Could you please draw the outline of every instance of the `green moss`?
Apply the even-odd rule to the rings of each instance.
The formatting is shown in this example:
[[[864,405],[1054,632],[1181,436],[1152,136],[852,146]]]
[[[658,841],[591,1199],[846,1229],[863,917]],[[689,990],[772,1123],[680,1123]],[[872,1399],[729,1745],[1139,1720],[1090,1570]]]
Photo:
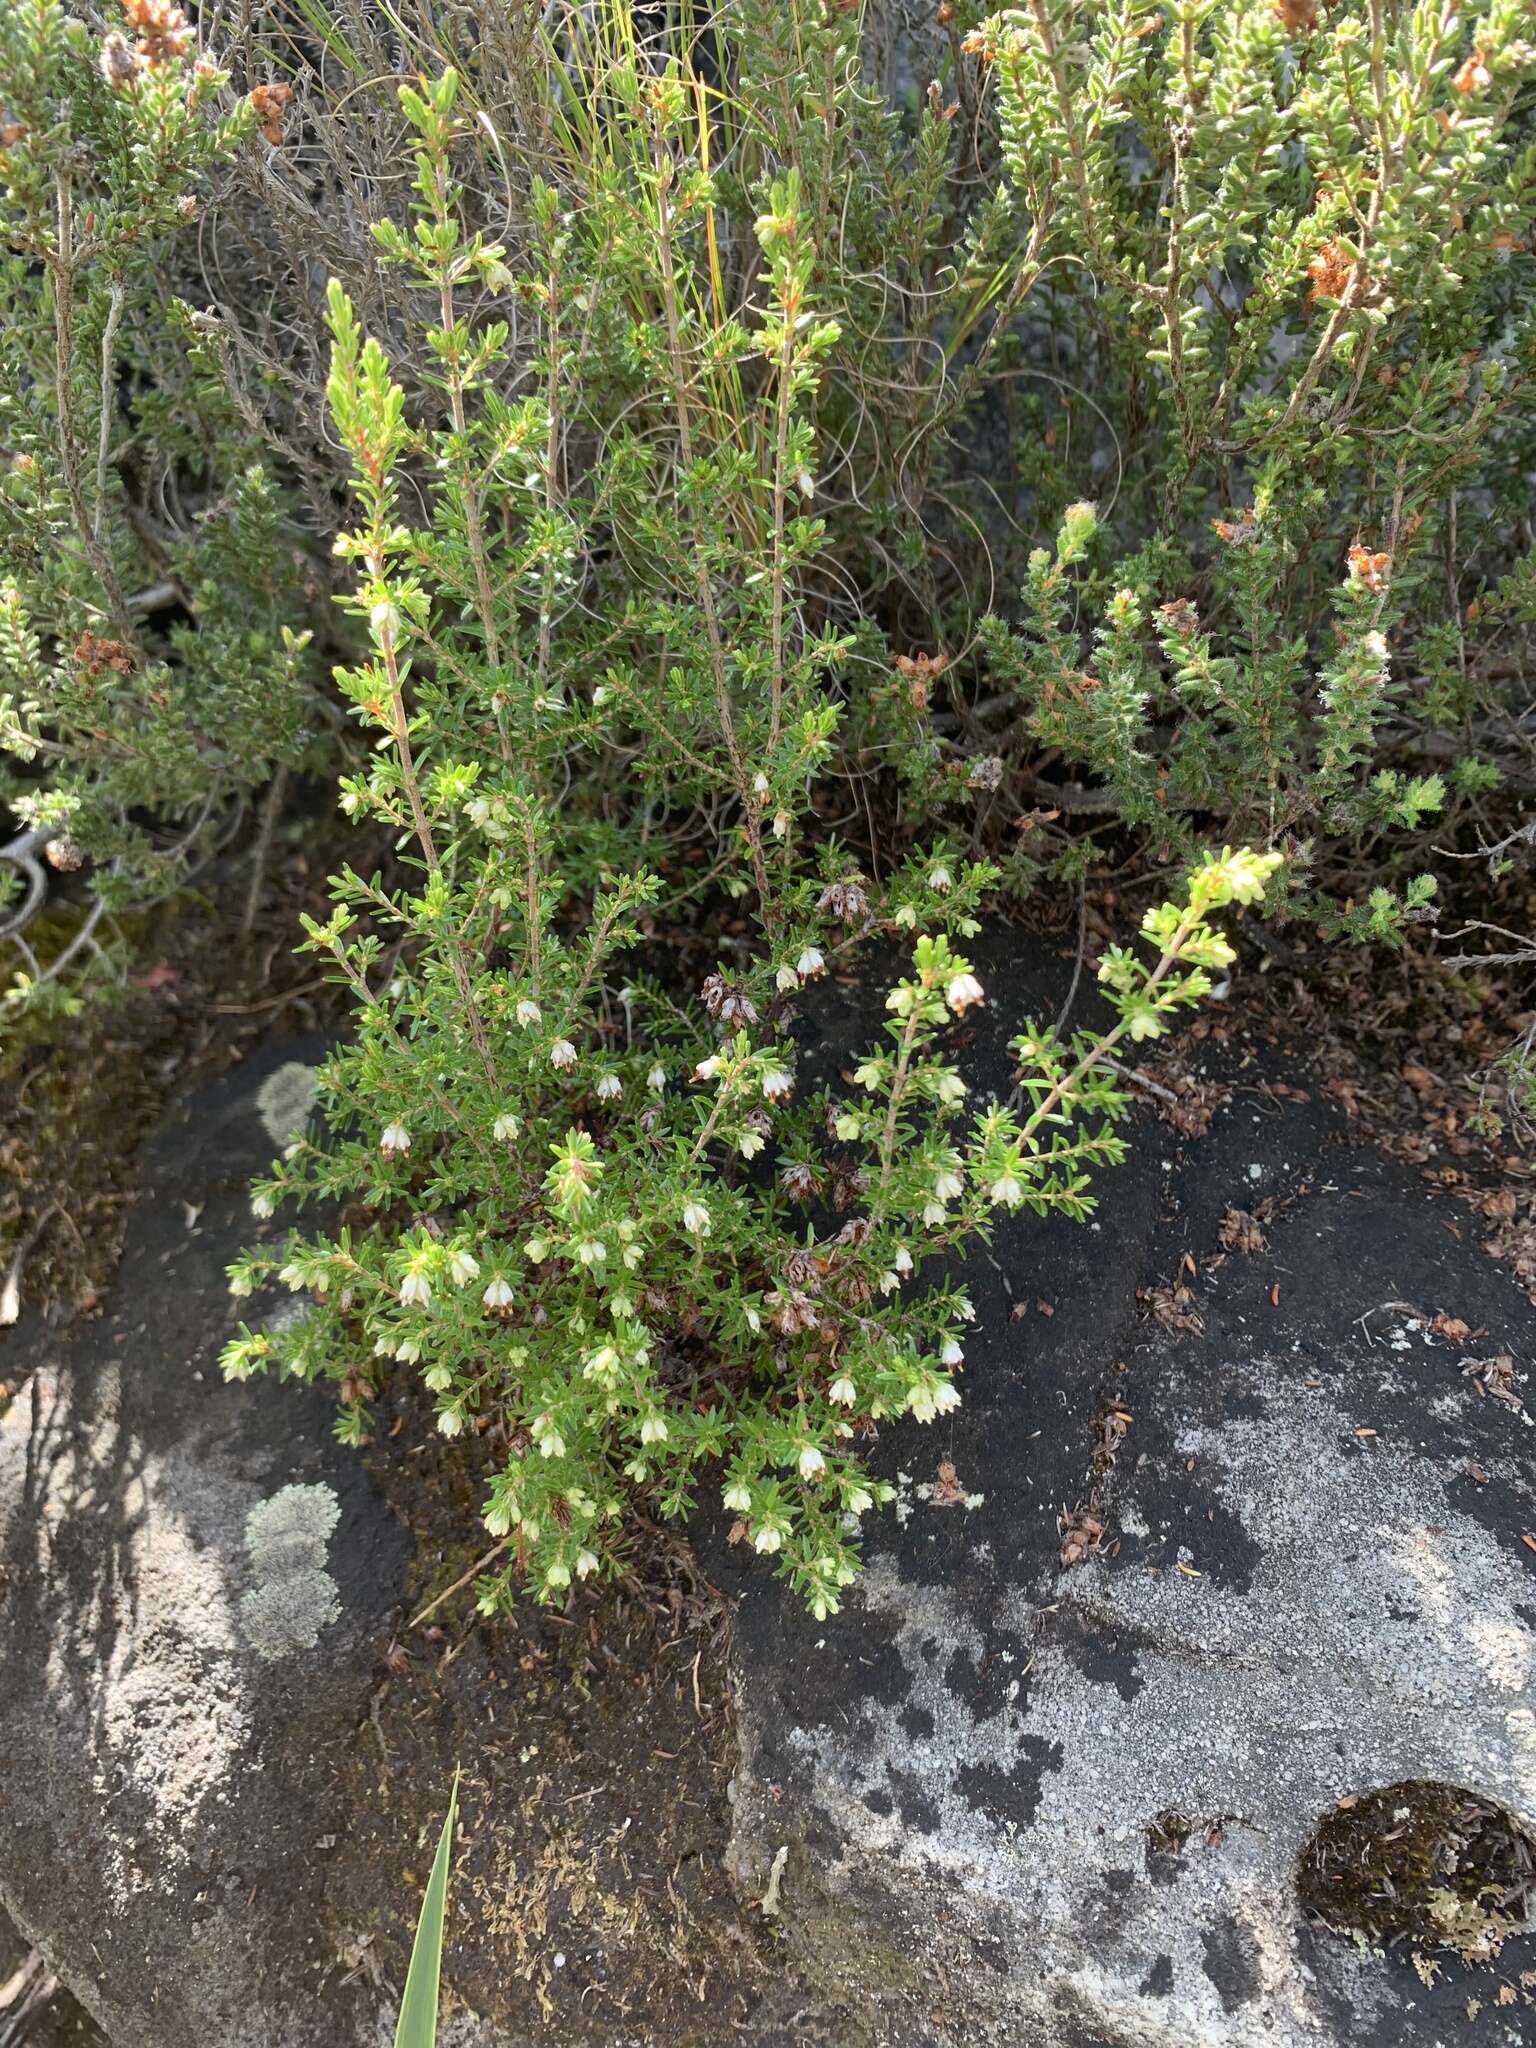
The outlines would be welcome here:
[[[1505,1810],[1463,1788],[1431,1781],[1403,1781],[1369,1793],[1347,1796],[1324,1818],[1298,1859],[1297,1890],[1303,1907],[1332,1931],[1379,1945],[1405,1937],[1418,1944],[1454,1950],[1469,1962],[1490,1959],[1524,1924],[1536,1884],[1536,1843]]]

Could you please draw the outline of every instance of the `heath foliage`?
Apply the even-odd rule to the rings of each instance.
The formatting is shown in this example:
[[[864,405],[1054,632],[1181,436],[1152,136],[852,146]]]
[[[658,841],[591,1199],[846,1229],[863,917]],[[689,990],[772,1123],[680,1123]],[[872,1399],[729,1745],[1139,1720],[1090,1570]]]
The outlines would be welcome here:
[[[462,11],[258,0],[198,38],[172,0],[127,0],[116,26],[28,0],[0,12],[0,152],[6,256],[0,641],[23,991],[69,991],[118,909],[155,897],[231,841],[264,786],[264,840],[298,766],[331,773],[359,849],[301,944],[350,994],[355,1029],[327,1062],[317,1115],[255,1195],[273,1230],[231,1276],[242,1296],[277,1279],[306,1298],[298,1319],[234,1339],[225,1366],[333,1383],[344,1436],[362,1439],[387,1373],[418,1372],[446,1435],[484,1438],[495,1463],[484,1515],[503,1548],[485,1603],[619,1567],[630,1516],[716,1502],[820,1614],[832,1611],[878,1493],[859,1453],[881,1423],[931,1419],[958,1400],[969,1307],[950,1260],[1016,1206],[1081,1216],[1124,1145],[1117,1045],[1156,1036],[1233,962],[1216,911],[1378,944],[1431,939],[1440,876],[1529,856],[1514,810],[1536,781],[1531,675],[1536,57],[1522,12],[1355,0],[1035,0],[1019,9],[729,0],[712,13],[622,1]],[[1109,874],[1147,911],[1142,945],[1098,958],[1107,1024],[1074,1036],[1019,1021],[1013,1098],[973,1106],[945,1033],[983,994],[966,949],[1002,893],[1064,899]],[[842,1074],[813,1057],[820,980],[834,969],[889,1014]],[[47,855],[90,885],[46,947],[27,938]],[[315,600],[335,592],[330,693],[311,674]]]
[[[378,231],[386,256],[440,313],[427,344],[440,367],[436,410],[419,422],[338,284],[331,292],[333,418],[353,462],[356,520],[335,545],[354,568],[368,657],[337,677],[371,742],[369,771],[343,781],[344,808],[407,847],[398,876],[339,874],[334,915],[306,938],[355,992],[357,1034],[324,1071],[322,1129],[300,1138],[256,1193],[262,1215],[289,1201],[345,1205],[349,1220],[238,1264],[237,1294],[275,1276],[312,1301],[295,1322],[231,1342],[224,1368],[237,1377],[265,1367],[340,1383],[344,1433],[361,1436],[375,1379],[397,1361],[421,1373],[447,1436],[490,1427],[505,1456],[484,1513],[510,1559],[481,1589],[488,1607],[526,1580],[545,1598],[621,1559],[627,1508],[638,1492],[675,1517],[708,1490],[822,1615],[853,1573],[859,1519],[883,1492],[862,1470],[859,1442],[879,1421],[952,1408],[970,1308],[962,1289],[927,1270],[1013,1207],[1085,1215],[1092,1170],[1119,1157],[1124,1098],[1105,1062],[1120,1039],[1154,1037],[1233,957],[1208,915],[1260,895],[1276,856],[1228,855],[1195,871],[1180,902],[1148,915],[1149,960],[1115,949],[1099,967],[1116,1024],[1067,1044],[1032,1028],[1019,1040],[1020,1102],[971,1113],[942,1032],[984,993],[954,941],[972,929],[991,870],[933,846],[872,882],[818,823],[815,801],[837,743],[839,639],[804,630],[805,586],[825,541],[803,483],[819,462],[810,410],[836,328],[817,307],[815,244],[792,171],[761,193],[762,304],[750,325],[711,317],[707,185],[681,80],[626,82],[636,148],[625,178],[587,212],[536,186],[544,262],[514,275],[504,248],[465,228],[452,167],[459,81],[451,74],[401,96],[416,136],[413,218]],[[807,1079],[791,1027],[796,997],[834,962],[862,963],[873,935],[917,933],[883,1038],[858,1063],[853,1093]],[[693,993],[648,970],[641,941],[688,897],[674,880],[677,832],[648,824],[685,807],[721,817],[705,879],[715,899],[740,905],[748,926]],[[650,431],[613,436],[574,492],[561,465],[561,422],[583,377],[640,384]],[[537,381],[512,405],[495,388],[510,323],[470,313],[478,293],[516,298],[537,326]],[[628,265],[651,265],[651,314],[598,337],[560,290],[565,271],[598,278],[591,304],[618,301]],[[648,801],[625,822],[589,810],[573,789],[572,759],[615,751]],[[407,518],[402,485],[411,469],[432,480],[426,526]],[[623,562],[578,595],[577,562],[597,555]]]
[[[115,915],[168,897],[238,828],[246,798],[303,757],[314,695],[301,624],[302,561],[254,426],[237,410],[200,337],[193,309],[173,293],[174,253],[191,235],[209,179],[251,133],[252,108],[228,102],[227,75],[199,53],[192,23],[166,0],[127,0],[122,26],[101,35],[54,0],[19,0],[0,9],[0,794],[17,829],[0,870],[13,892],[0,917],[12,953],[6,999],[73,1004],[85,972],[116,964]],[[89,893],[74,911],[37,925],[50,875],[88,865]]]

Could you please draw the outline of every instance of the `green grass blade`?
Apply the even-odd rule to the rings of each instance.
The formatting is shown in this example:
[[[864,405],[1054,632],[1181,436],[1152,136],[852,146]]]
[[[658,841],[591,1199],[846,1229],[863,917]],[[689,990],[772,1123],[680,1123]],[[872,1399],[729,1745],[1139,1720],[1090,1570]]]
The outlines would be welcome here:
[[[351,48],[337,26],[330,10],[318,0],[293,0],[293,5],[309,29],[323,44],[332,57],[356,80],[365,77],[365,68],[361,60]]]
[[[456,1773],[416,1932],[395,2038],[395,2048],[435,2048],[443,1938],[458,1780]]]

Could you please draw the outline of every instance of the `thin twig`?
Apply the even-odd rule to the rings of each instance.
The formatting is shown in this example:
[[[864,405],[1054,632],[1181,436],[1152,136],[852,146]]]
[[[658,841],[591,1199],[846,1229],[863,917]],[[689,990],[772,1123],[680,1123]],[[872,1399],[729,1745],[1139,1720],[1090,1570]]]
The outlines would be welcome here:
[[[110,284],[109,307],[101,341],[101,391],[94,506],[92,516],[92,534],[97,546],[101,544],[105,520],[108,470],[111,446],[111,431],[115,413],[115,339],[125,304],[126,290],[121,278],[114,277]]]
[[[1500,855],[1513,846],[1524,843],[1536,846],[1536,818],[1513,830],[1492,846],[1480,846],[1470,851],[1459,851],[1452,849],[1438,849],[1443,857],[1466,860],[1491,859]]]
[[[20,1313],[20,1285],[26,1262],[50,1221],[57,1215],[63,1216],[62,1205],[56,1201],[49,1204],[38,1217],[28,1235],[17,1248],[0,1291],[0,1328],[15,1325]]]
[[[287,770],[285,765],[279,763],[272,777],[263,806],[253,857],[253,864],[241,922],[241,937],[249,938],[257,916],[270,848],[286,793]]]
[[[331,976],[320,976],[313,980],[254,1002],[241,1004],[212,1004],[207,1007],[211,1014],[238,1016],[258,1014],[269,1009],[274,1009],[331,985]]]
[[[1085,958],[1087,919],[1086,874],[1079,874],[1079,912],[1077,950],[1073,974],[1067,995],[1053,1027],[1053,1036],[1059,1037],[1071,1012],[1079,985]]]
[[[423,1608],[407,1626],[411,1628],[418,1627],[445,1602],[461,1590],[509,1548],[512,1540],[510,1536],[503,1539],[473,1565],[458,1579]]]
[[[0,861],[15,867],[20,873],[25,885],[22,903],[0,919],[0,937],[11,937],[23,930],[41,908],[48,891],[48,876],[38,856],[51,835],[46,829],[34,828],[22,832],[0,848]]]
[[[13,1975],[0,1987],[0,2048],[20,2048],[33,2033],[33,2021],[43,2022],[60,1986],[39,1951],[31,1950]]]
[[[1140,1069],[1126,1067],[1111,1058],[1102,1058],[1099,1063],[1129,1081],[1169,1104],[1176,1106],[1179,1099],[1173,1092],[1147,1075]]]

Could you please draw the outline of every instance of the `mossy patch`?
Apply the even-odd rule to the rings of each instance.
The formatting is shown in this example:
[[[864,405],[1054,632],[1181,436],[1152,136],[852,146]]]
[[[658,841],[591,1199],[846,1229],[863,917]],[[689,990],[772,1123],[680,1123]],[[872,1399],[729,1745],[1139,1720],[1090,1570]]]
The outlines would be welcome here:
[[[1407,1780],[1367,1793],[1346,1796],[1322,1821],[1297,1860],[1297,1891],[1304,1909],[1331,1930],[1375,1946],[1402,1940],[1455,1951],[1470,1963],[1494,1958],[1506,1939],[1524,1929],[1536,1887],[1536,1842],[1505,1809],[1463,1788],[1433,1781]]]

